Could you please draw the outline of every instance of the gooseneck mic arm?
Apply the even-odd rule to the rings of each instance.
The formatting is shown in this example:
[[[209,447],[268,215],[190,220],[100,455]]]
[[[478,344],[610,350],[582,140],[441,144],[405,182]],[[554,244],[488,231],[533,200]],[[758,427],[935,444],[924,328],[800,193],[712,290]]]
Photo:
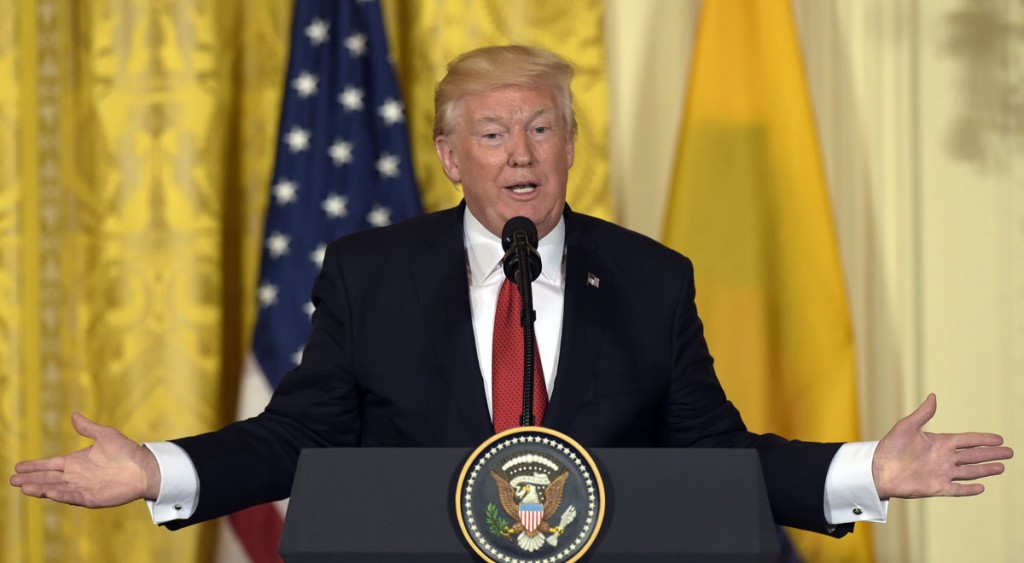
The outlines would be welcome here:
[[[535,334],[534,325],[536,314],[533,307],[532,296],[532,283],[530,263],[528,256],[528,244],[514,244],[521,268],[516,272],[515,280],[520,293],[522,306],[520,318],[523,327],[524,367],[523,381],[522,412],[520,420],[520,426],[533,426],[535,422],[533,406],[535,367],[534,363],[535,353]],[[521,234],[525,243],[525,234],[520,231],[515,234],[518,239]]]
[[[521,426],[532,426],[536,423],[533,411],[535,340],[534,322],[537,315],[533,309],[532,292],[532,283],[539,275],[541,271],[540,255],[537,251],[537,228],[528,218],[516,217],[509,220],[504,227],[502,239],[503,248],[506,252],[503,258],[504,271],[508,279],[516,283],[521,299],[521,307],[520,318],[523,329],[524,366]]]

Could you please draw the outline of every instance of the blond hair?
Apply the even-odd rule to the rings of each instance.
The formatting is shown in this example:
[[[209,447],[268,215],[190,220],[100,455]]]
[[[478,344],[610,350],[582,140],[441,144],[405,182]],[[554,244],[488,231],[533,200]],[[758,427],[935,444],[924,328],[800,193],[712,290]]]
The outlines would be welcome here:
[[[575,137],[577,126],[573,108],[570,84],[574,70],[570,64],[554,53],[538,48],[519,45],[481,47],[460,55],[449,63],[447,75],[438,83],[435,92],[435,118],[433,135],[435,139],[451,131],[457,116],[457,103],[463,97],[506,86],[518,86],[548,89],[554,94],[567,139]]]

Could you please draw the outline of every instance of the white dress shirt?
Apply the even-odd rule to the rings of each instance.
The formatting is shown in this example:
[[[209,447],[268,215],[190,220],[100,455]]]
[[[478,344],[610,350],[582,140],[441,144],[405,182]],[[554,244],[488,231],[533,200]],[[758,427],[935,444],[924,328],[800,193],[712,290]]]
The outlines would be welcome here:
[[[492,362],[494,321],[500,287],[506,278],[501,262],[504,252],[500,242],[467,209],[464,224],[473,330],[488,408],[493,418],[492,392]],[[561,339],[564,293],[564,246],[565,230],[564,221],[559,221],[556,227],[538,243],[538,252],[541,257],[541,274],[532,284],[534,310],[544,312],[536,314],[535,335],[549,399],[554,388]]]
[[[473,329],[488,408],[493,418],[491,370],[493,327],[498,294],[505,277],[501,265],[503,251],[500,240],[488,231],[467,209],[465,214],[464,227]],[[826,520],[833,525],[861,521],[884,522],[887,514],[888,502],[879,500],[872,476],[871,463],[877,442],[857,442],[842,445],[831,462],[827,475],[823,508]],[[542,263],[541,274],[532,286],[535,310],[539,311],[535,325],[537,344],[549,397],[555,387],[563,317],[565,256],[565,220],[560,220],[557,226],[537,244]],[[200,485],[194,466],[185,451],[172,442],[145,443],[155,453],[161,474],[160,494],[156,501],[148,501],[152,518],[156,524],[190,517],[198,503]]]

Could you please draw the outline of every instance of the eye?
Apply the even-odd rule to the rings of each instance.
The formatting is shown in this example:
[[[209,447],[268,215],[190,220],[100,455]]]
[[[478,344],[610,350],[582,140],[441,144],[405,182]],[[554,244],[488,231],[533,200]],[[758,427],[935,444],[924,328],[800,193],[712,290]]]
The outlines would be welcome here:
[[[537,134],[542,134],[546,133],[550,131],[551,127],[547,126],[539,126],[534,128],[534,132]]]

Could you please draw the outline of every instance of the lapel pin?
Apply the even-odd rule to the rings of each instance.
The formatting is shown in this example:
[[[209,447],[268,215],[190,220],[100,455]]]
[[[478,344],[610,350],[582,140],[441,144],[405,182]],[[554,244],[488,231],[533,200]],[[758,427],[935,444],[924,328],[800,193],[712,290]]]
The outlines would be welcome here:
[[[587,277],[587,285],[595,288],[599,288],[600,280],[598,277],[593,274],[588,272]]]

